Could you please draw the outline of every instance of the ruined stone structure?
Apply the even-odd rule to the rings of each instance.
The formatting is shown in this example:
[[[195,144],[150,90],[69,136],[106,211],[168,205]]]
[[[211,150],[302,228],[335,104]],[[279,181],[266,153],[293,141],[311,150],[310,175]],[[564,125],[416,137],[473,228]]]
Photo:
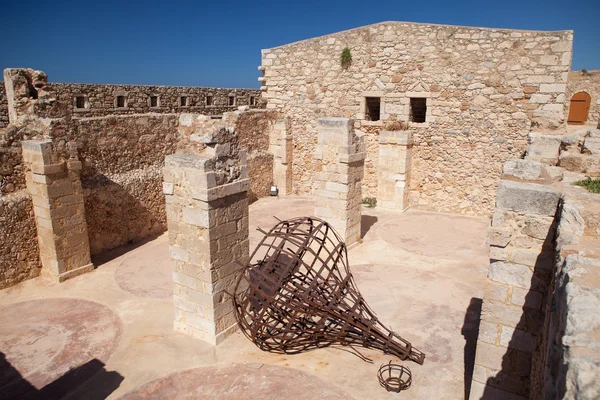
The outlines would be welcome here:
[[[355,244],[361,237],[361,214],[362,192],[361,183],[364,171],[365,150],[363,137],[354,132],[353,121],[346,118],[319,118],[318,123],[318,140],[314,155],[316,172],[314,181],[315,189],[315,216],[326,220],[338,233],[348,246]]]
[[[490,264],[485,289],[470,399],[489,398],[533,399],[552,398],[596,398],[600,390],[593,377],[599,373],[598,334],[600,327],[596,310],[600,303],[597,290],[600,240],[600,203],[597,195],[571,185],[573,181],[599,175],[598,130],[589,130],[582,138],[576,135],[566,136],[556,145],[547,140],[538,152],[546,155],[545,164],[530,158],[523,160],[511,160],[505,163],[496,198],[496,206],[488,237],[490,248]],[[550,149],[554,149],[554,159],[550,158]],[[529,148],[542,146],[534,142]]]
[[[26,183],[26,166],[21,148],[21,141],[32,139],[51,142],[57,163],[68,163],[70,159],[82,162],[79,177],[82,186],[89,250],[92,255],[163,232],[167,229],[164,197],[162,193],[164,156],[175,153],[178,147],[188,146],[187,138],[180,138],[177,129],[179,114],[163,113],[143,108],[142,98],[146,94],[138,87],[131,87],[131,106],[129,110],[112,112],[109,108],[90,108],[89,112],[76,112],[72,96],[78,86],[106,90],[117,87],[108,85],[48,85],[44,72],[14,68],[5,72],[8,116],[10,110],[11,125],[0,130],[0,208],[3,220],[0,226],[0,233],[4,239],[0,245],[0,287],[6,287],[38,275],[42,266],[32,196]],[[269,138],[276,118],[258,110],[254,117],[242,117],[257,122],[238,129],[244,145],[248,147],[250,176],[255,173],[251,195],[254,199],[268,195],[269,186],[273,183],[273,154],[269,153]],[[90,92],[89,100],[93,103],[102,99],[101,90],[94,95]],[[65,92],[53,91],[66,87],[70,89]],[[171,93],[180,93],[179,88],[174,88]],[[115,93],[106,92],[106,99]]]
[[[410,206],[432,210],[485,215],[491,213],[502,164],[507,159],[518,158],[527,146],[528,135],[532,130],[550,134],[564,126],[565,92],[571,61],[573,35],[571,31],[550,32],[505,30],[395,22],[384,22],[286,45],[262,51],[262,90],[268,108],[291,117],[294,136],[293,184],[295,193],[312,193],[316,170],[313,158],[318,134],[316,119],[323,116],[355,118],[355,128],[366,131],[365,196],[377,197],[378,132],[396,120],[409,122],[414,141]],[[342,67],[340,57],[345,46],[350,49],[352,59],[350,67]]]
[[[249,253],[248,228],[248,190],[250,186],[245,152],[241,150],[235,128],[224,121],[213,121],[203,116],[184,114],[180,120],[180,127],[186,135],[197,137],[198,145],[192,152],[188,147],[186,153],[168,156],[165,163],[163,188],[166,196],[170,251],[173,267],[175,318],[175,329],[216,345],[236,330],[237,326],[233,312],[233,306],[226,292],[232,288],[240,269],[248,260]]]
[[[571,71],[568,78],[566,95],[567,103],[569,106],[566,116],[568,116],[571,110],[570,107],[570,102],[573,96],[578,93],[586,93],[590,98],[589,109],[587,117],[587,123],[594,125],[600,122],[600,70],[584,72],[582,71]]]

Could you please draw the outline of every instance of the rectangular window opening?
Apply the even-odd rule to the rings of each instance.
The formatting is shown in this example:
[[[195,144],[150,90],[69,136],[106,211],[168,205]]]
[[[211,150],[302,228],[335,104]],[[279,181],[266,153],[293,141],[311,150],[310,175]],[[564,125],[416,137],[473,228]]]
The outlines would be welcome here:
[[[229,106],[234,106],[235,104],[235,96],[229,96],[229,101],[228,99],[229,103],[228,102]]]
[[[79,109],[83,109],[86,107],[85,102],[85,97],[83,96],[77,96],[76,99],[76,108]]]
[[[117,96],[116,101],[116,107],[119,108],[125,108],[125,96],[124,96],[120,95],[122,96]]]
[[[427,111],[426,98],[410,98],[410,113],[412,122],[421,123],[426,122],[426,113]]]
[[[365,103],[366,108],[365,111],[365,116],[367,120],[372,121],[380,121],[380,113],[381,97],[365,97]]]
[[[206,105],[209,106],[213,105],[213,96],[211,95],[207,95],[206,98]]]
[[[179,101],[179,106],[184,107],[189,105],[189,101],[187,96],[180,96]]]
[[[150,96],[150,107],[158,107],[158,96]]]
[[[249,102],[251,106],[254,106],[255,104],[255,98],[254,96],[250,96],[250,98]]]

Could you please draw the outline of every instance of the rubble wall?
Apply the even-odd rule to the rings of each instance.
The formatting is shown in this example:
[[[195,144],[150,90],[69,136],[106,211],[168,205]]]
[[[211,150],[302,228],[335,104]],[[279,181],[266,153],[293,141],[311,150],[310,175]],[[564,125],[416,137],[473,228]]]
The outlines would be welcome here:
[[[170,114],[168,108],[159,111],[144,109],[142,100],[148,87],[127,87],[115,85],[77,85],[47,84],[44,72],[29,70],[7,70],[4,74],[12,80],[15,88],[13,106],[15,123],[0,131],[0,207],[2,211],[0,254],[0,287],[6,287],[38,275],[41,267],[37,242],[37,234],[31,199],[26,188],[26,168],[22,159],[21,141],[30,139],[51,140],[60,162],[69,159],[74,148],[77,158],[82,164],[81,176],[91,254],[96,254],[164,232],[167,228],[164,196],[162,194],[162,175],[165,156],[175,153],[180,139],[177,129],[180,113],[194,108],[194,104]],[[272,155],[267,153],[270,122],[259,123],[263,133],[247,128],[245,144],[253,155],[249,176],[256,175],[253,188],[256,198],[265,196],[272,181]],[[129,88],[130,110],[111,110],[108,100],[116,88]],[[89,112],[74,111],[73,96],[81,93],[83,87],[94,91],[86,93],[92,103]],[[199,88],[181,88],[196,94],[200,99],[203,93]],[[242,103],[243,94],[258,93],[254,91],[237,90],[238,99]],[[105,98],[105,106],[93,107],[95,100]],[[215,113],[235,109],[236,107],[212,108]],[[161,88],[176,96],[180,88]],[[222,89],[221,96],[229,96],[233,91]],[[215,97],[218,105],[224,98]]]
[[[7,101],[5,88],[3,82],[0,82],[0,129],[5,127],[9,124],[8,109],[8,103]]]
[[[307,194],[313,192],[314,164],[312,158],[317,138],[316,120],[319,116],[356,118],[356,128],[366,130],[364,126],[393,129],[385,126],[395,120],[409,121],[411,117],[411,98],[426,98],[425,123],[410,123],[414,139],[414,150],[411,206],[430,210],[483,215],[491,213],[502,164],[507,159],[520,157],[527,145],[527,135],[533,129],[551,130],[564,127],[565,92],[572,51],[572,31],[551,32],[492,29],[393,22],[384,22],[269,49],[262,50],[263,97],[268,109],[276,110],[291,118],[294,135],[293,185],[296,193]],[[376,174],[378,148],[377,141],[368,139],[364,196],[375,197],[377,192],[372,182]],[[380,98],[380,121],[368,120],[366,97]],[[345,46],[350,49],[352,60],[348,68],[342,67],[340,57]]]

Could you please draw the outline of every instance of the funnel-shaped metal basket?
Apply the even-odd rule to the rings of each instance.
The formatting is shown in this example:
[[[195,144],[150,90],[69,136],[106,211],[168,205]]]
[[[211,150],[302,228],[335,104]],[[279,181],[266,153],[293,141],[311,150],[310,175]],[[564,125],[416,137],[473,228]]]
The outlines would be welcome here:
[[[296,354],[307,350],[332,346],[349,346],[363,359],[370,361],[355,350],[354,346],[380,350],[404,360],[408,359],[423,365],[425,354],[413,347],[409,342],[381,324],[358,290],[348,266],[346,245],[329,224],[317,218],[301,217],[280,222],[265,235],[251,256],[251,261],[245,268],[238,279],[233,297],[236,318],[243,333],[262,350],[275,353]]]

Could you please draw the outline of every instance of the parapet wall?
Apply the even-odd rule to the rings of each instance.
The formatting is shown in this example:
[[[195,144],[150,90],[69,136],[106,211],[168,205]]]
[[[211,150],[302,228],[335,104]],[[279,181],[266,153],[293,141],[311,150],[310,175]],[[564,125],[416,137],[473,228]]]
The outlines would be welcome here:
[[[237,110],[238,106],[247,106],[258,109],[260,101],[260,90],[252,89],[209,88],[191,87],[127,85],[50,83],[47,90],[58,94],[58,101],[63,104],[65,111],[70,111],[82,117],[114,115],[148,113],[198,113],[208,115],[220,115],[225,112]],[[83,108],[78,108],[76,102],[77,97],[83,97]],[[117,96],[124,96],[123,107],[118,107]],[[210,96],[212,104],[207,105],[207,96]],[[156,97],[156,103],[152,103],[151,97]]]
[[[554,159],[545,158],[546,165],[531,159],[507,161],[504,166],[502,179],[498,188],[495,211],[488,235],[490,247],[490,265],[486,281],[470,399],[507,398],[519,400],[552,398],[571,399],[586,399],[599,398],[600,386],[595,378],[600,372],[600,319],[597,312],[600,301],[600,196],[572,183],[598,174],[600,130],[591,129],[583,138],[567,136],[554,147]]]
[[[413,134],[414,144],[410,206],[439,211],[483,215],[491,213],[502,164],[505,160],[520,157],[527,145],[527,137],[531,130],[559,130],[564,127],[565,93],[572,52],[573,31],[522,31],[393,22],[384,22],[269,49],[262,50],[263,95],[268,107],[292,118],[295,151],[293,165],[294,191],[300,194],[312,193],[315,168],[312,158],[316,144],[318,116],[356,118],[355,128],[366,131],[365,196],[376,197],[376,186],[378,146],[377,133],[395,120],[408,121]],[[411,99],[425,101],[424,122],[418,122],[416,107]],[[350,49],[352,60],[348,68],[341,67],[340,57],[345,46]],[[368,99],[380,99],[375,119],[369,110]]]
[[[127,110],[124,114],[112,113],[109,108],[96,110],[100,115],[91,116],[93,108],[88,113],[74,112],[70,96],[75,92],[69,91],[55,92],[56,88],[63,90],[65,85],[45,84],[43,72],[28,70],[13,70],[14,95],[13,108],[15,122],[0,131],[0,209],[5,220],[0,227],[0,233],[4,239],[0,244],[0,288],[10,286],[39,274],[41,268],[33,208],[26,184],[27,168],[23,162],[21,141],[33,139],[51,141],[59,162],[67,160],[75,153],[82,165],[81,177],[90,250],[93,255],[164,232],[166,228],[165,200],[162,191],[164,157],[174,153],[184,140],[178,132],[180,113],[143,112],[143,107]],[[273,155],[268,152],[270,130],[273,126],[272,112],[258,111],[226,113],[223,119],[230,119],[238,127],[241,145],[248,151],[249,174],[252,180],[252,195],[256,198],[266,196],[273,179]],[[115,88],[110,85],[70,85],[76,87]],[[134,90],[141,100],[143,92]],[[216,112],[220,109],[216,107],[211,110]]]

